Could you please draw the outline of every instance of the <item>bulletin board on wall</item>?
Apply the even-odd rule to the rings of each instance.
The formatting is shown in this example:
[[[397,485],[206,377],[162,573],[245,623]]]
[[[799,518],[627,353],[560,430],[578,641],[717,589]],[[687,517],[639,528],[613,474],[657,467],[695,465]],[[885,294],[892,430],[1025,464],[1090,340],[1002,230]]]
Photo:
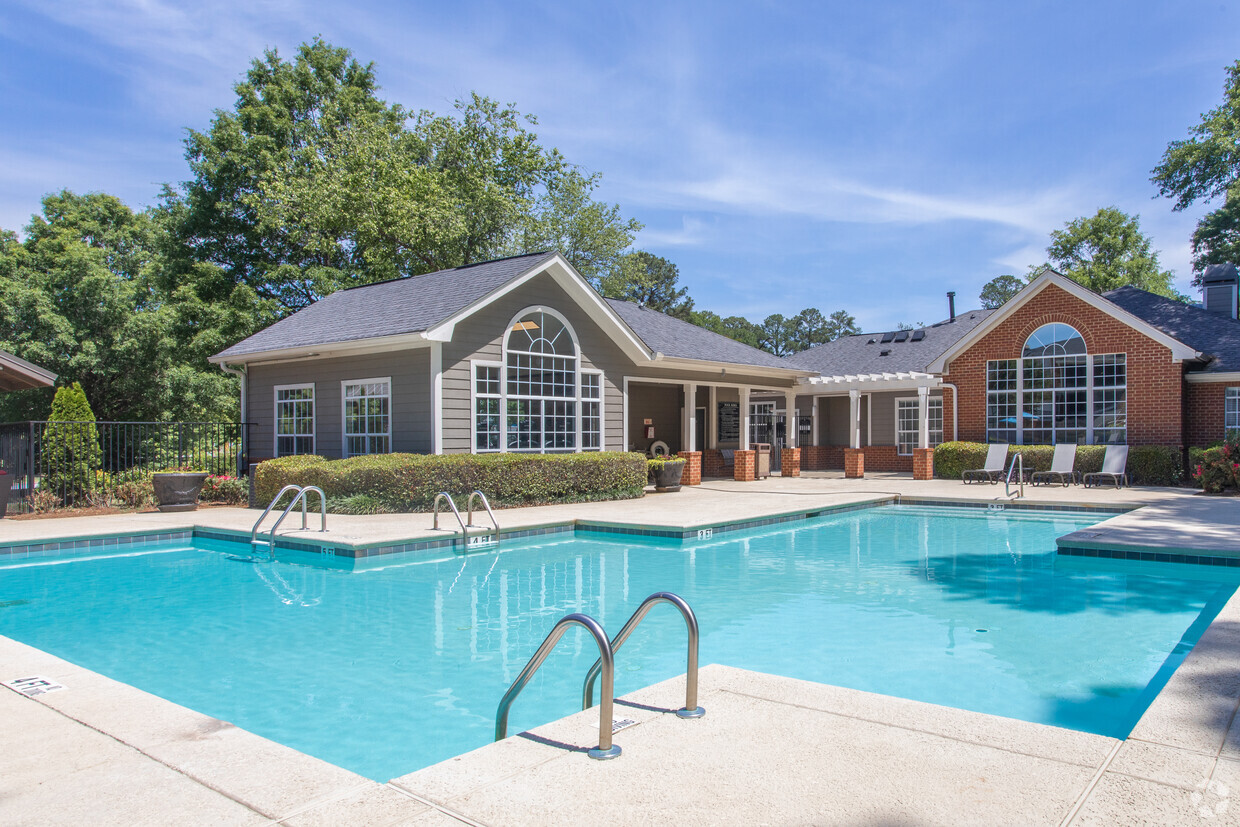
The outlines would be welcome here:
[[[738,442],[740,435],[740,407],[738,402],[719,402],[718,407],[718,420],[717,437],[719,442]]]

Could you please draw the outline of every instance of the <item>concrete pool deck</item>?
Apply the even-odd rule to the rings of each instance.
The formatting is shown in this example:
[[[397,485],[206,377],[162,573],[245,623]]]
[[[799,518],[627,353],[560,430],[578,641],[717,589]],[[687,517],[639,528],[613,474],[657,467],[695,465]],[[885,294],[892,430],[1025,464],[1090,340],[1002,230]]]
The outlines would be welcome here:
[[[707,717],[686,722],[666,712],[683,704],[683,679],[664,682],[618,700],[614,716],[635,721],[615,735],[625,754],[611,762],[593,762],[579,751],[597,742],[597,710],[583,712],[382,785],[0,636],[0,682],[37,673],[68,687],[32,700],[0,687],[0,824],[566,824],[598,819],[612,823],[1127,824],[1240,823],[1240,728],[1234,724],[1240,696],[1240,595],[1232,597],[1126,741],[715,665],[702,669],[700,699]],[[724,481],[642,500],[500,511],[501,525],[514,528],[582,520],[684,528],[901,497],[1002,502],[1003,488],[883,476],[859,481],[823,476],[745,484]],[[1136,544],[1153,535],[1173,546],[1240,555],[1239,502],[1172,489],[1083,490],[1026,488],[1027,500],[1043,503],[1143,508],[1091,528]],[[257,513],[246,509],[209,509],[187,515],[150,514],[0,523],[0,545],[122,532],[162,532],[193,525],[248,531]],[[431,536],[429,515],[386,515],[378,517],[328,517],[332,535],[372,541]]]

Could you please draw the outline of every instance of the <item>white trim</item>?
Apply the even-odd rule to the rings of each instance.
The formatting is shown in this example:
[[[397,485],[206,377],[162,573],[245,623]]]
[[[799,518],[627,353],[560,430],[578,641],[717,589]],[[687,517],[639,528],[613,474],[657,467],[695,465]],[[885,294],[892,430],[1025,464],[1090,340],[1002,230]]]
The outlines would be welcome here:
[[[599,449],[590,449],[590,452],[605,451],[607,442],[606,411],[605,403],[606,391],[606,376],[603,370],[595,368],[581,368],[578,372],[579,376],[578,381],[579,390],[578,411],[578,451],[585,452],[581,442],[581,423],[583,418],[582,407],[586,402],[597,402],[599,406]],[[588,400],[580,395],[580,377],[586,374],[597,375],[599,379],[599,396],[597,400]]]
[[[636,334],[569,263],[561,255],[556,254],[476,300],[426,331],[426,339],[451,341],[457,323],[518,288],[542,273],[548,273],[622,349],[636,363],[650,362],[653,358],[650,351]]]
[[[393,400],[394,396],[391,376],[360,379],[340,380],[341,428],[341,455],[343,459],[352,456],[359,456],[363,454],[349,454],[348,449],[348,439],[346,411],[346,398],[345,389],[347,385],[361,385],[375,383],[387,383],[388,390],[387,397],[388,401],[387,424],[388,453],[392,452],[394,447],[393,440],[394,409]],[[367,431],[366,436],[374,436],[378,434],[371,434]]]
[[[317,390],[313,381],[308,383],[300,383],[276,385],[272,387],[273,397],[273,457],[280,457],[279,446],[279,439],[281,435],[279,431],[279,407],[280,403],[279,394],[280,390],[299,390],[309,388],[312,393],[311,401],[312,405],[311,421],[312,425],[310,454],[315,454],[317,447]],[[298,435],[285,435],[295,437]],[[242,416],[244,421],[245,412]]]
[[[718,412],[717,387],[713,384],[708,386],[708,403],[706,423],[706,439],[704,443],[708,449],[714,450],[718,448]]]
[[[432,420],[431,439],[431,454],[443,454],[443,346],[441,342],[433,342],[430,351],[431,398],[430,403]],[[389,396],[391,391],[389,386]]]
[[[797,368],[782,368],[771,366],[691,359],[683,357],[669,357],[657,352],[654,360],[659,367],[690,371],[703,371],[712,372],[716,369],[723,371],[731,371],[752,376],[770,374],[792,380],[811,380],[820,375],[816,372]],[[701,384],[706,384],[706,380],[694,380]]]
[[[694,379],[660,378],[640,376],[626,376],[626,380],[641,383],[683,385],[690,380],[699,385],[709,385],[713,387],[725,387],[738,389],[745,388],[758,393],[766,393],[783,394],[788,388],[772,386],[759,386],[752,383],[718,382],[711,380]]]
[[[1185,374],[1185,381],[1191,384],[1230,383],[1240,383],[1240,372],[1216,372],[1212,373],[1204,372],[1195,372]]]
[[[903,396],[897,397],[893,400],[894,408],[894,444],[897,449],[897,456],[914,456],[910,453],[906,454],[900,453],[900,402],[916,401],[918,405],[918,447],[936,447],[931,444],[933,430],[929,428],[929,411],[931,403],[938,400],[941,411],[942,426],[938,431],[940,438],[940,445],[946,438],[945,428],[946,420],[946,408],[944,399],[942,395],[934,396],[928,393],[915,396]],[[923,427],[925,431],[926,445],[920,445]],[[922,416],[923,406],[923,398],[925,417]]]
[[[1062,289],[1085,303],[1125,324],[1145,336],[1168,348],[1173,362],[1199,359],[1202,354],[1187,345],[1169,336],[1157,328],[1076,282],[1051,270],[1047,269],[1013,298],[950,347],[928,365],[927,371],[937,374],[947,373],[951,360],[985,337],[1047,287],[1053,285]]]
[[[504,362],[492,360],[469,360],[470,388],[469,434],[470,444],[470,453],[482,453],[487,454],[506,453],[505,416],[506,405],[505,394],[505,377]],[[480,451],[477,446],[477,400],[480,398],[477,393],[477,371],[479,367],[497,368],[500,391],[498,395],[488,395],[482,398],[498,398],[500,405],[500,418],[501,422],[499,448],[495,450]]]
[[[214,364],[232,363],[237,364],[272,364],[290,361],[302,361],[308,358],[319,359],[363,355],[424,347],[431,344],[421,332],[388,336],[265,351],[236,355],[219,354],[209,357],[207,361]]]

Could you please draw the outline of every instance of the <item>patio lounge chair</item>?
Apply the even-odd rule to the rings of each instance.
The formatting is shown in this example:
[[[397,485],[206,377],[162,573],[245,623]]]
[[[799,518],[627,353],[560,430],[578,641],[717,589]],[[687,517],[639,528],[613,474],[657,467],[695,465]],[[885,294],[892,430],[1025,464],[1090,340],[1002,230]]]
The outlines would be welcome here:
[[[1084,484],[1087,488],[1092,484],[1096,486],[1105,480],[1111,482],[1117,487],[1130,485],[1126,471],[1126,465],[1128,454],[1128,445],[1107,445],[1105,453],[1101,472],[1088,473],[1084,475]]]
[[[1065,487],[1078,480],[1074,467],[1075,457],[1077,445],[1073,443],[1062,443],[1055,446],[1051,468],[1047,471],[1033,472],[1031,479],[1032,484],[1059,482]]]
[[[984,468],[967,470],[962,473],[962,478],[965,483],[987,481],[995,485],[1003,477],[1009,446],[1005,444],[993,444],[989,446]]]

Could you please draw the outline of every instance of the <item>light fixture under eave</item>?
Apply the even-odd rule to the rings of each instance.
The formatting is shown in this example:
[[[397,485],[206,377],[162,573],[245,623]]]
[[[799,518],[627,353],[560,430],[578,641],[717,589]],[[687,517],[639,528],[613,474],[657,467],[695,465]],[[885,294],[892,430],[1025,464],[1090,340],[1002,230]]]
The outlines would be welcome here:
[[[320,353],[316,352],[311,352],[304,355],[307,357],[316,357],[320,355]]]

